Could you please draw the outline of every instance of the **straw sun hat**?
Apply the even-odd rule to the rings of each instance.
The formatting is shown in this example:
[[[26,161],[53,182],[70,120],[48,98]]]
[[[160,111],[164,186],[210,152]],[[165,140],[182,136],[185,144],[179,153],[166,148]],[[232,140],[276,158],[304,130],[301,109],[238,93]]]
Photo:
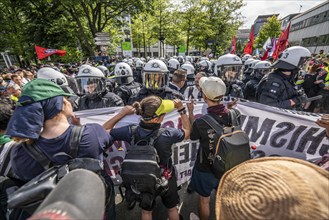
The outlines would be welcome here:
[[[321,219],[329,219],[329,172],[322,169],[306,161],[292,158],[280,157],[267,157],[248,161],[237,166],[226,173],[222,178],[217,191],[216,202],[216,217],[223,220],[238,219],[274,219],[278,220],[299,219],[299,220],[306,219],[316,220]]]

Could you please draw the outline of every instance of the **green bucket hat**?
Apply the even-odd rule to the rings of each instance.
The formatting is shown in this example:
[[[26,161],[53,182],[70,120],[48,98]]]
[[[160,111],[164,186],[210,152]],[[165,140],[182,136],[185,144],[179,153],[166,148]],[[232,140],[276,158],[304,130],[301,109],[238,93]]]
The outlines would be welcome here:
[[[22,105],[31,104],[29,103],[37,102],[58,96],[76,96],[75,94],[65,93],[60,86],[48,80],[44,79],[35,79],[24,85],[22,90],[21,97],[18,102]],[[27,100],[26,97],[30,97]]]

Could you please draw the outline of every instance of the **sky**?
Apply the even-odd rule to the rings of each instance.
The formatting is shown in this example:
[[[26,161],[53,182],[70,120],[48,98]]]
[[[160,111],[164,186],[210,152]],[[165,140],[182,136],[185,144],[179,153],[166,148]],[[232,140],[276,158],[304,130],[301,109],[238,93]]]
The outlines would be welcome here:
[[[276,14],[280,14],[278,18],[282,18],[290,14],[301,12],[304,12],[309,9],[326,1],[327,0],[301,0],[297,1],[293,0],[242,0],[246,4],[240,10],[244,18],[244,24],[239,28],[250,28],[254,22],[258,15]]]

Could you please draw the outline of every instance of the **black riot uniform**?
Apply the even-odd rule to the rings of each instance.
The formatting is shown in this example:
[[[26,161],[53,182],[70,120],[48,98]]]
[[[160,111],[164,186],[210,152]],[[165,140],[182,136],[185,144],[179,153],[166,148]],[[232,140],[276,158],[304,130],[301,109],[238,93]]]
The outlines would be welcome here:
[[[135,95],[131,96],[128,102],[128,104],[131,104],[136,101],[141,101],[142,99],[151,95],[155,95],[160,97],[163,99],[168,99],[172,100],[175,99],[179,99],[184,100],[184,96],[179,92],[170,88],[167,86],[164,87],[166,88],[159,90],[151,90],[147,89],[144,87]]]
[[[125,105],[127,104],[130,97],[137,94],[140,90],[141,88],[141,84],[133,81],[134,82],[132,82],[128,84],[124,84],[120,85],[114,89],[114,93],[121,97]]]
[[[264,77],[258,85],[257,92],[258,101],[263,104],[281,108],[290,109],[291,105],[290,99],[294,99],[297,95],[298,96],[292,76],[288,76],[282,73],[281,69],[276,69],[276,70]]]
[[[124,104],[121,98],[117,95],[111,92],[109,92],[105,91],[105,93],[104,91],[100,97],[99,95],[92,99],[90,98],[86,95],[82,96],[79,100],[78,111],[83,110],[91,109],[102,108],[111,107],[124,106]]]

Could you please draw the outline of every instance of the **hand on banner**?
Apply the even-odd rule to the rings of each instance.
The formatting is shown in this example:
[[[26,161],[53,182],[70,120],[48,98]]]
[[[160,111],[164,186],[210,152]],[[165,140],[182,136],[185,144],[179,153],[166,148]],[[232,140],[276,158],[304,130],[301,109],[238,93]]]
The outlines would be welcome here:
[[[179,99],[175,99],[173,100],[175,108],[178,110],[183,109],[183,104],[181,100]]]
[[[237,103],[238,99],[237,99],[233,100],[233,101],[228,103],[227,106],[228,109],[232,109],[233,107],[233,106],[237,105]]]
[[[329,139],[329,116],[328,114],[324,114],[322,117],[315,122],[316,124],[326,129],[326,134]]]
[[[191,101],[186,103],[186,104],[189,114],[192,113],[192,115],[194,110],[194,106],[196,103],[194,101],[194,99],[191,99]]]
[[[79,126],[81,125],[80,118],[79,118],[74,115],[71,117],[71,124]]]
[[[126,115],[134,114],[135,112],[135,108],[129,105],[128,105],[124,107],[120,110],[119,114]]]

